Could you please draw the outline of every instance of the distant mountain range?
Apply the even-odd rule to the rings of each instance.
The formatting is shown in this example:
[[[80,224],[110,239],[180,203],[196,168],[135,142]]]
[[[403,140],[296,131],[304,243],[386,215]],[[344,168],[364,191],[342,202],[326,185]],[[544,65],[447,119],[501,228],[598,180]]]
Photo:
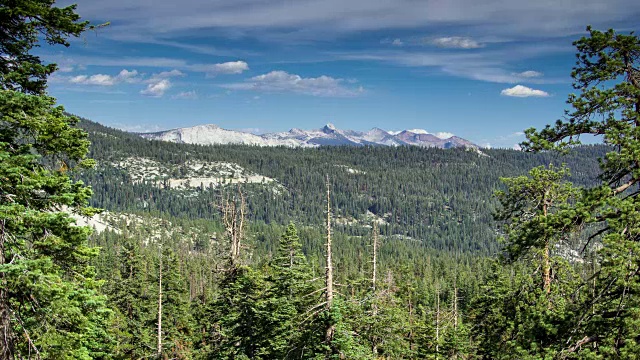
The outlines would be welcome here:
[[[267,146],[312,147],[336,145],[365,146],[363,145],[395,146],[410,145],[424,147],[449,148],[461,147],[477,149],[479,147],[468,140],[446,133],[433,134],[421,129],[415,129],[399,131],[388,131],[377,128],[366,131],[342,130],[329,123],[320,129],[312,130],[305,130],[294,128],[287,132],[269,133],[260,135],[239,131],[223,129],[216,125],[210,124],[150,133],[139,133],[143,138],[181,143],[206,145],[221,144],[239,144]]]

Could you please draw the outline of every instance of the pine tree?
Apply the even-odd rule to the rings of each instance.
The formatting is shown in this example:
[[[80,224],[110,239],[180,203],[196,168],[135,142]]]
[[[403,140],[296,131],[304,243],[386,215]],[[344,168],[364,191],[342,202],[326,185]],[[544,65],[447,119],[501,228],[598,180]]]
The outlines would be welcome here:
[[[564,167],[557,171],[551,164],[548,168],[538,167],[531,170],[528,176],[502,179],[507,186],[507,191],[498,191],[497,196],[502,206],[495,218],[503,223],[505,247],[502,264],[507,268],[496,270],[476,301],[477,326],[476,330],[481,340],[481,352],[490,357],[507,358],[516,354],[520,358],[553,357],[557,352],[567,327],[567,320],[574,309],[576,299],[568,296],[579,288],[579,278],[565,261],[551,252],[568,236],[563,227],[557,227],[559,217],[578,194],[578,190],[563,180],[569,173]]]
[[[31,54],[42,36],[47,43],[68,46],[67,37],[80,35],[88,26],[75,12],[75,7],[55,8],[51,0],[3,1],[0,8],[0,150],[0,359],[40,357],[104,357],[109,355],[109,339],[104,329],[109,317],[104,298],[98,294],[101,282],[94,280],[94,271],[87,263],[98,251],[87,246],[88,228],[77,228],[65,208],[84,215],[92,215],[96,211],[86,206],[92,191],[80,182],[72,182],[69,175],[73,170],[91,168],[94,163],[86,158],[89,144],[86,133],[75,127],[78,119],[65,115],[63,107],[55,105],[55,100],[45,95],[46,79],[56,68],[55,64],[44,65],[38,56]]]
[[[161,352],[163,358],[174,359],[189,359],[192,347],[190,340],[192,333],[192,320],[190,312],[188,294],[187,283],[180,272],[180,263],[172,249],[168,246],[163,246],[162,253],[162,334],[162,342],[163,346]]]
[[[68,173],[72,168],[92,167],[92,162],[84,159],[88,146],[85,133],[74,127],[76,120],[65,115],[61,107],[54,107],[54,100],[48,97],[22,94],[9,90],[0,90],[0,112],[3,116],[0,126],[0,177],[2,184],[0,191],[0,282],[0,332],[4,334],[3,350],[5,358],[32,353],[53,353],[81,348],[82,330],[87,320],[86,310],[76,291],[94,292],[96,297],[100,283],[93,281],[93,272],[87,262],[98,253],[87,246],[88,228],[77,228],[70,216],[61,210],[68,207],[84,215],[92,215],[96,211],[85,206],[92,191],[80,182],[71,182]]]
[[[555,231],[566,230],[593,229],[593,235],[588,238],[590,242],[600,242],[596,260],[600,266],[595,277],[597,285],[591,297],[575,317],[575,321],[564,346],[563,357],[608,357],[631,358],[640,353],[640,322],[640,242],[640,199],[638,189],[640,172],[640,38],[634,34],[616,33],[613,29],[603,32],[587,27],[589,35],[573,43],[578,49],[577,61],[572,73],[575,89],[580,93],[569,95],[568,101],[573,107],[573,111],[566,111],[566,120],[561,120],[539,131],[532,129],[526,131],[528,139],[523,145],[525,150],[534,151],[555,149],[565,151],[570,146],[578,144],[582,135],[600,135],[610,147],[601,164],[601,185],[588,188],[555,225]]]
[[[117,342],[116,351],[119,357],[133,359],[149,356],[152,352],[154,340],[152,329],[149,325],[154,321],[154,299],[149,288],[148,274],[144,262],[149,260],[144,258],[137,240],[127,236],[120,246],[117,256],[117,267],[106,289],[112,307],[116,313],[116,319],[112,327]]]
[[[313,290],[310,268],[303,252],[295,225],[290,223],[280,238],[279,247],[275,257],[271,260],[271,270],[269,278],[270,288],[267,295],[269,311],[272,315],[271,324],[268,325],[268,337],[270,344],[270,356],[283,359],[290,358],[299,358],[311,345],[310,340],[314,334],[305,329],[303,324],[307,311],[311,307],[314,300],[312,296]]]

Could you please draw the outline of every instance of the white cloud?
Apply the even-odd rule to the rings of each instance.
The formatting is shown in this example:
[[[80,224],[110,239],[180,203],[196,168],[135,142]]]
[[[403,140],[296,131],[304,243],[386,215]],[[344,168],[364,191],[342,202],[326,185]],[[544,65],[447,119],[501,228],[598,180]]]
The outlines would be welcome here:
[[[240,74],[250,69],[247,63],[243,61],[232,61],[234,62],[229,62],[214,64],[201,64],[191,65],[187,68],[194,71],[205,72],[208,76],[225,75]]]
[[[513,86],[515,87],[505,89],[501,91],[501,95],[513,97],[548,97],[549,95],[547,92],[540,90],[533,89],[525,86],[519,85]]]
[[[86,85],[107,86],[112,86],[124,82],[130,83],[139,82],[140,80],[139,74],[137,70],[130,71],[125,69],[123,69],[115,76],[104,74],[84,75],[80,75],[74,76],[69,78],[69,82],[76,84]]]
[[[216,73],[227,74],[239,74],[249,69],[248,64],[243,61],[237,61],[233,62],[229,62],[217,64],[213,67]]]
[[[484,45],[471,38],[467,37],[443,37],[430,40],[429,43],[444,48],[469,49],[475,49],[484,47]]]
[[[343,86],[344,79],[340,79],[334,78],[324,75],[314,78],[304,78],[298,75],[288,73],[284,71],[273,71],[268,73],[250,78],[246,82],[222,85],[226,88],[236,90],[250,90],[262,92],[288,93],[296,93],[315,96],[328,97],[350,97],[362,94],[365,90],[361,87],[355,88],[350,88]]]
[[[394,39],[391,43],[392,45],[397,46],[403,46],[404,44],[402,40],[398,38]]]
[[[81,75],[75,76],[70,78],[69,82],[76,84],[90,85],[109,86],[115,85],[115,78],[109,75],[101,74],[96,74],[91,76],[85,75]]]
[[[140,79],[138,71],[136,70],[129,71],[129,70],[124,69],[120,71],[120,72],[116,77],[117,82],[120,82],[135,83],[140,81]]]
[[[529,70],[527,71],[526,71],[518,73],[514,73],[513,75],[524,78],[534,78],[543,76],[543,73],[537,71]]]
[[[198,95],[195,90],[191,90],[193,91],[184,91],[177,94],[172,97],[175,99],[197,99],[198,97]]]
[[[171,88],[172,85],[169,79],[158,79],[157,81],[149,83],[145,89],[140,92],[143,95],[153,97],[159,97],[163,96],[166,91]]]

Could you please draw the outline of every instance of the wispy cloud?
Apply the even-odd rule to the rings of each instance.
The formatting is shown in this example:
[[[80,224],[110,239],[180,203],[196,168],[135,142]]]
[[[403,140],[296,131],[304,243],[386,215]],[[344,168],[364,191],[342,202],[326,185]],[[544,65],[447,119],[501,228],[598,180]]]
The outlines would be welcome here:
[[[547,97],[550,95],[546,92],[541,90],[533,89],[525,86],[519,85],[513,86],[515,87],[505,89],[501,91],[501,95],[512,97]]]
[[[400,47],[405,45],[404,41],[399,38],[391,39],[393,38],[385,38],[380,41],[381,44],[386,45],[388,44],[389,45]]]
[[[421,27],[436,27],[446,25],[477,30],[487,33],[528,36],[533,33],[559,37],[583,30],[585,24],[606,25],[616,20],[637,18],[639,6],[635,0],[567,0],[560,2],[549,0],[534,1],[520,0],[501,0],[485,2],[474,0],[453,0],[449,1],[431,0],[418,1],[412,0],[351,0],[310,0],[302,2],[289,2],[254,0],[239,0],[231,4],[219,1],[203,2],[196,0],[183,0],[178,8],[171,2],[132,2],[128,0],[112,0],[106,9],[100,1],[86,1],[79,4],[79,13],[88,18],[110,19],[114,23],[125,24],[127,33],[165,35],[189,31],[219,33],[226,30],[257,37],[268,37],[276,33],[284,33],[283,29],[294,36],[298,33],[297,29],[310,29],[305,35],[316,33],[321,38],[327,31],[344,33],[366,30],[399,29]],[[324,34],[314,30],[325,29]]]
[[[168,71],[163,71],[158,73],[154,73],[151,77],[151,79],[165,79],[175,77],[179,77],[186,76],[186,74],[179,70],[175,69]]]
[[[512,75],[524,78],[535,78],[543,76],[543,73],[537,71],[529,70],[527,71],[526,71],[518,73],[515,73]]]
[[[521,83],[542,84],[567,82],[567,79],[545,77],[541,72],[530,70],[519,72],[513,70],[511,63],[516,61],[520,63],[525,62],[529,59],[565,51],[572,49],[562,46],[542,45],[519,45],[492,49],[486,49],[480,52],[455,51],[450,49],[442,50],[435,49],[431,50],[410,48],[372,52],[359,52],[336,54],[340,59],[363,61],[375,61],[386,62],[409,67],[432,67],[438,69],[444,73],[460,77],[487,82],[514,84]]]
[[[361,95],[364,91],[363,87],[352,88],[344,86],[345,80],[331,77],[324,75],[313,78],[304,78],[299,75],[293,74],[283,71],[273,71],[266,74],[253,77],[241,83],[226,84],[222,86],[228,89],[237,90],[249,90],[261,92],[282,93],[295,93],[307,95],[326,97],[351,97]]]
[[[189,91],[186,91],[180,92],[172,97],[172,98],[177,99],[189,99],[193,100],[194,99],[198,99],[198,94],[193,90]]]
[[[484,45],[473,39],[468,37],[442,37],[438,38],[427,40],[428,43],[444,48],[467,49],[475,49],[484,47]]]

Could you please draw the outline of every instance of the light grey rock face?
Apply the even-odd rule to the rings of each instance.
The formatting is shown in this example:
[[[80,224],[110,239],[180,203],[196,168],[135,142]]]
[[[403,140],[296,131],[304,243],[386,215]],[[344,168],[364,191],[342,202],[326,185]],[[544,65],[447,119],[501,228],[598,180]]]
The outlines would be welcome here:
[[[320,129],[310,130],[305,130],[294,128],[287,132],[272,133],[257,135],[245,132],[224,129],[214,125],[210,124],[151,133],[141,133],[140,136],[149,139],[174,142],[205,145],[224,144],[239,144],[265,146],[314,147],[336,145],[365,146],[363,145],[394,146],[410,145],[424,147],[451,148],[460,147],[478,149],[477,145],[469,141],[449,133],[439,133],[433,134],[421,129],[414,129],[395,132],[374,128],[368,131],[340,130],[330,123]]]

